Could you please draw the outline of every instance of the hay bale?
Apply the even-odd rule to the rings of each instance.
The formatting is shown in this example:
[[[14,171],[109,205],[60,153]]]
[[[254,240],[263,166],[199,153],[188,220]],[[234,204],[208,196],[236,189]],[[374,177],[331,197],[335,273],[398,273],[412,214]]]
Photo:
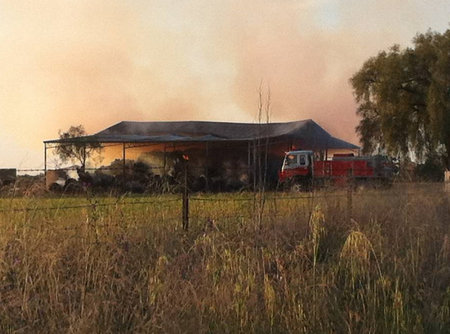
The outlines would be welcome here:
[[[67,174],[65,170],[61,169],[56,169],[54,170],[47,170],[46,175],[46,182],[45,182],[47,191],[51,189],[49,188],[55,183],[61,183],[60,185],[62,186],[67,178]]]
[[[16,181],[17,171],[15,168],[10,168],[6,169],[0,169],[0,185],[6,185],[14,183]]]

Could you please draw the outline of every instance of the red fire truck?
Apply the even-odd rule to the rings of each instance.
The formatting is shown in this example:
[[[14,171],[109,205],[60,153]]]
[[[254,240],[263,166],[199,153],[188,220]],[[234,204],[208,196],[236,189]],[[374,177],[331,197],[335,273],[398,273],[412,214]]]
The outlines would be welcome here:
[[[356,185],[369,183],[376,185],[387,185],[391,184],[395,169],[393,163],[385,156],[378,155],[374,156],[355,156],[352,154],[335,154],[331,160],[322,160],[316,157],[313,151],[291,151],[286,153],[281,171],[279,173],[279,179],[280,183],[288,187],[292,187],[308,189],[312,186],[331,185],[345,185],[351,182]]]

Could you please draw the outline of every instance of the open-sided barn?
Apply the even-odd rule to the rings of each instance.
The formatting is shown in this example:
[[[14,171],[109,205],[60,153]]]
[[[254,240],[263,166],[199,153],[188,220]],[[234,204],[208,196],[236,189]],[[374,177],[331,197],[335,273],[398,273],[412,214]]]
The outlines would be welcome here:
[[[93,135],[74,138],[49,140],[44,141],[45,152],[54,145],[59,145],[70,142],[85,143],[99,143],[107,150],[115,151],[123,161],[132,160],[144,162],[152,167],[154,172],[160,175],[165,175],[173,166],[174,159],[181,156],[189,159],[189,168],[191,176],[205,178],[207,183],[213,183],[215,179],[221,179],[224,183],[235,184],[246,184],[264,168],[269,180],[275,180],[285,152],[294,149],[305,149],[312,150],[324,157],[332,150],[359,150],[358,146],[332,136],[311,119],[293,122],[260,124],[256,123],[241,123],[194,121],[162,122],[140,122],[122,121]]]

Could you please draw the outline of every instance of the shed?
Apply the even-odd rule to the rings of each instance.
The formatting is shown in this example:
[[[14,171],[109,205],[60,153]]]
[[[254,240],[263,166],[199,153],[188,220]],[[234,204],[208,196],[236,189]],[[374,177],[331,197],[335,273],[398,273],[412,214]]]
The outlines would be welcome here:
[[[193,173],[206,175],[206,178],[219,172],[229,178],[237,177],[241,179],[243,170],[247,179],[256,174],[256,170],[260,167],[262,154],[267,161],[267,169],[269,178],[275,179],[277,171],[280,167],[285,152],[294,149],[303,149],[312,150],[326,156],[329,150],[359,150],[358,146],[333,136],[312,120],[308,119],[299,121],[276,123],[242,123],[199,121],[164,121],[150,122],[122,121],[95,134],[78,138],[44,140],[45,152],[54,145],[60,145],[66,143],[99,143],[104,147],[119,147],[121,151],[121,158],[125,164],[125,159],[136,159],[145,154],[162,156],[161,166],[153,166],[161,169],[161,173],[165,173],[167,165],[167,155],[178,152],[189,156],[189,163],[192,167]]]

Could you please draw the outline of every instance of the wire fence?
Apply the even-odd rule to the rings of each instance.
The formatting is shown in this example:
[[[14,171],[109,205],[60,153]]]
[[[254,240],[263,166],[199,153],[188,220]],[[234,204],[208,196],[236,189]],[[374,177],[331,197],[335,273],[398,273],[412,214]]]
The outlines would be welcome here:
[[[316,202],[326,203],[337,200],[345,211],[345,216],[351,219],[355,200],[367,199],[370,203],[374,198],[391,200],[395,198],[412,196],[416,194],[408,190],[386,191],[355,191],[353,187],[348,187],[341,190],[303,193],[281,192],[258,192],[219,194],[210,194],[206,193],[194,194],[184,191],[180,194],[153,196],[144,196],[137,198],[117,197],[101,198],[85,197],[50,199],[35,199],[33,203],[22,206],[16,203],[14,198],[0,200],[0,214],[5,215],[17,213],[31,213],[43,211],[47,212],[63,210],[87,210],[92,213],[102,209],[110,207],[122,209],[129,207],[142,206],[147,209],[148,217],[159,217],[165,221],[180,222],[183,229],[188,230],[190,221],[206,220],[218,217],[223,220],[238,219],[250,220],[259,219],[265,215],[275,218],[284,217],[288,215],[285,210],[287,205],[293,208],[302,207],[304,211],[306,202],[310,207]],[[441,188],[430,186],[423,192],[428,199],[433,200],[447,196]],[[84,202],[80,204],[66,203],[66,200]],[[50,205],[41,205],[46,200],[50,201]],[[60,201],[63,203],[56,204],[52,201]],[[210,208],[223,208],[215,211]],[[288,210],[292,213],[296,210]]]
[[[36,211],[48,211],[57,210],[80,209],[94,209],[101,207],[126,206],[157,204],[160,205],[169,203],[178,202],[178,199],[165,199],[158,201],[153,200],[151,201],[147,200],[141,201],[117,201],[109,203],[92,202],[88,204],[72,205],[68,205],[64,206],[60,205],[56,206],[39,206],[19,208],[0,208],[0,212],[13,212]]]
[[[116,198],[112,197],[105,201],[90,197],[84,199],[80,196],[77,203],[51,203],[47,205],[38,204],[22,206],[14,205],[13,201],[0,202],[0,214],[25,213],[45,212],[69,210],[85,210],[98,215],[101,208],[115,207],[120,209],[129,207],[140,206],[145,207],[149,216],[165,220],[179,221],[184,230],[189,230],[190,220],[207,220],[218,216],[222,219],[242,219],[262,221],[266,217],[276,218],[286,216],[286,211],[293,212],[292,210],[284,210],[286,205],[296,208],[303,205],[299,210],[307,211],[304,204],[307,200],[310,207],[317,201],[327,202],[332,201],[342,201],[345,209],[345,216],[349,221],[352,217],[355,199],[372,198],[387,198],[391,199],[407,193],[359,191],[355,192],[355,188],[360,172],[367,172],[366,168],[362,169],[352,168],[350,175],[348,170],[343,170],[346,175],[339,175],[328,176],[328,180],[345,181],[338,190],[328,191],[300,193],[288,192],[274,191],[267,192],[262,190],[254,180],[248,180],[247,183],[253,183],[253,192],[248,192],[244,194],[232,193],[225,196],[206,193],[191,193],[192,171],[204,170],[208,175],[208,168],[190,165],[185,161],[178,170],[177,181],[177,194],[168,195],[140,197],[139,199],[131,199],[121,196]],[[87,180],[95,184],[94,179],[86,177],[86,173],[95,172],[117,171],[116,175],[124,175],[132,172],[137,174],[142,173],[150,175],[155,170],[167,171],[167,166],[145,166],[139,167],[127,165],[124,161],[123,165],[98,168],[86,168],[81,171],[75,166],[55,169],[56,174],[60,171],[64,172],[76,170],[79,174],[80,182]],[[16,172],[50,172],[46,169],[17,169]],[[432,196],[442,196],[441,192],[428,190],[427,195]],[[228,206],[229,208],[220,212],[215,212],[210,208]],[[251,168],[237,166],[233,169],[237,171],[243,170],[250,172]],[[152,187],[151,180],[147,178],[145,182]],[[253,175],[255,179],[258,175]],[[252,189],[251,184],[248,189]]]

